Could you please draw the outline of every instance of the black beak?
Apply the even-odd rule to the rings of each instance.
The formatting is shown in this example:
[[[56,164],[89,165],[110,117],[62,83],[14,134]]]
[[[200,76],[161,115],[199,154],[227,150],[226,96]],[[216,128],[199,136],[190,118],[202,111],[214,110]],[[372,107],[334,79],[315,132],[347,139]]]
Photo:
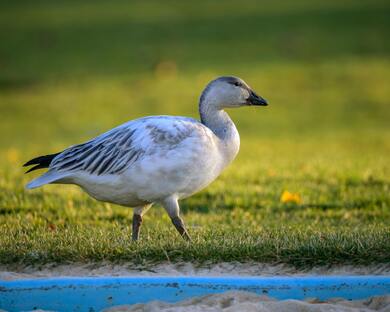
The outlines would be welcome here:
[[[268,105],[267,101],[263,98],[259,96],[254,92],[251,89],[250,94],[250,95],[247,99],[247,105],[263,106],[267,106]]]

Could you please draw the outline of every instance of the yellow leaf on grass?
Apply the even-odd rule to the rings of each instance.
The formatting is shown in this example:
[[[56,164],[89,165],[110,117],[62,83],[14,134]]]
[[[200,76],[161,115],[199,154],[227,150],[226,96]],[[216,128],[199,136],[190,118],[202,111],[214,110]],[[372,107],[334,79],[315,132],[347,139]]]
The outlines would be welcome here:
[[[281,194],[280,201],[283,203],[293,203],[297,204],[301,203],[301,199],[300,195],[296,193],[292,193],[286,190]]]

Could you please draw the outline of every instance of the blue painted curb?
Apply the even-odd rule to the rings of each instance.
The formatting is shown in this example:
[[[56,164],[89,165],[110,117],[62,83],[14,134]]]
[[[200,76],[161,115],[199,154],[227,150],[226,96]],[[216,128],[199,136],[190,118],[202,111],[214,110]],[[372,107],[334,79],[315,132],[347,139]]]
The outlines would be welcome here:
[[[348,299],[362,299],[373,296],[390,294],[390,276],[309,276],[307,277],[115,277],[61,278],[8,281],[0,281],[0,308],[12,312],[39,309],[59,311],[98,311],[115,305],[143,303],[155,300],[160,300],[168,302],[175,302],[197,296],[223,292],[231,290],[249,291],[259,294],[264,294],[279,299],[301,299],[315,297],[324,300],[335,297],[342,297]]]

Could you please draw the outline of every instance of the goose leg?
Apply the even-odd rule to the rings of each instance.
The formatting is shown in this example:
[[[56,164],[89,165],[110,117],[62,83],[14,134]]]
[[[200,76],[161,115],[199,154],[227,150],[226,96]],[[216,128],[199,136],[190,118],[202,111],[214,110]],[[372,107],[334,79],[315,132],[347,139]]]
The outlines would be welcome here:
[[[163,201],[162,204],[170,217],[173,224],[177,230],[184,239],[188,241],[192,241],[185,227],[183,220],[179,217],[180,209],[177,197],[173,196],[170,196]]]
[[[132,239],[133,241],[137,241],[139,238],[140,229],[142,224],[143,219],[142,218],[143,214],[151,207],[151,203],[150,205],[143,206],[134,208],[133,218],[132,225]]]
[[[188,241],[191,241],[191,238],[188,233],[185,227],[183,220],[178,216],[171,218],[171,220],[177,230],[184,239]]]

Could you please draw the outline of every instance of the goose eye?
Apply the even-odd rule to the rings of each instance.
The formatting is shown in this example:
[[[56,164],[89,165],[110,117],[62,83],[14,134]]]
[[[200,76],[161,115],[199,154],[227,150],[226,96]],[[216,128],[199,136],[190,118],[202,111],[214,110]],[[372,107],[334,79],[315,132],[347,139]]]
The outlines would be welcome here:
[[[239,82],[234,82],[234,85],[238,87],[241,87],[243,85]]]

